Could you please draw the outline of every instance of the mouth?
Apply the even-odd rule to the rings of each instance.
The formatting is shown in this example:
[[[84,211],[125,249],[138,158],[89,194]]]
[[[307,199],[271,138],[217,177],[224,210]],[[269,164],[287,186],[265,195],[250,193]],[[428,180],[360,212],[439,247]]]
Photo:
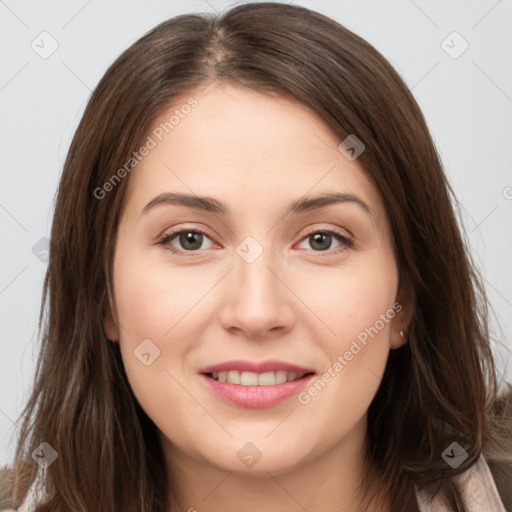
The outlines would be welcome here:
[[[229,361],[220,364],[204,368],[199,372],[207,388],[222,400],[232,405],[247,408],[257,408],[270,407],[285,401],[303,390],[316,374],[313,370],[301,367],[296,365],[278,361],[268,361],[256,363],[249,361]]]
[[[271,371],[260,373],[245,371],[229,370],[231,371],[210,372],[203,374],[217,382],[226,383],[243,386],[272,386],[300,380],[315,374],[312,372],[305,372],[301,373],[289,372],[285,370]]]

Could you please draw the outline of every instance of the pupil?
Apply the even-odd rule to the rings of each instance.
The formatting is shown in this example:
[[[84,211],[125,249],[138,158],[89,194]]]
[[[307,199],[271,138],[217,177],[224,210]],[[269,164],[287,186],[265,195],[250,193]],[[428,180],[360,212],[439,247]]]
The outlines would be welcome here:
[[[202,235],[199,233],[192,232],[183,233],[180,237],[180,242],[185,249],[191,250],[200,248],[202,243]],[[190,241],[190,245],[188,245]]]
[[[321,250],[325,250],[329,248],[331,240],[331,235],[321,233],[317,233],[317,234],[312,235],[313,239],[311,245],[314,249],[316,244],[317,245],[317,249]],[[324,243],[327,239],[327,245],[321,245],[322,240]]]
[[[191,250],[197,249],[201,247],[202,241],[202,234],[195,232],[188,232],[180,235],[180,242],[184,248]],[[320,250],[326,250],[329,248],[331,240],[331,235],[321,233],[317,233],[311,236],[312,240],[311,244],[313,248]]]

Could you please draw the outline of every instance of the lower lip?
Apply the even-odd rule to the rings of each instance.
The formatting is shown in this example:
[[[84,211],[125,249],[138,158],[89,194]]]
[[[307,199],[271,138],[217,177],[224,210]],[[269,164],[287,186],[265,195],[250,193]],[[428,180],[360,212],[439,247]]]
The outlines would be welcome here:
[[[275,405],[299,393],[310,381],[314,377],[314,373],[300,379],[286,383],[267,386],[253,385],[247,386],[217,381],[202,373],[201,376],[206,382],[210,389],[223,399],[238,406],[249,408],[261,408]]]

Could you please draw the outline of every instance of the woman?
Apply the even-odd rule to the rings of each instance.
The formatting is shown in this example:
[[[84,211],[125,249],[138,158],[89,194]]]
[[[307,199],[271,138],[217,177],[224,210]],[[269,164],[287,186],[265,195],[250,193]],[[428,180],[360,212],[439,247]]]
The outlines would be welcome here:
[[[511,393],[500,397],[489,341],[485,295],[458,228],[451,201],[452,194],[420,109],[398,74],[371,45],[332,20],[304,8],[274,3],[242,4],[219,17],[183,15],[159,25],[124,52],[109,69],[93,93],[69,150],[58,192],[44,296],[48,308],[34,391],[25,409],[13,471],[4,472],[9,481],[4,506],[35,508],[26,493],[31,484],[38,511],[76,511],[361,510],[385,512],[511,510]]]

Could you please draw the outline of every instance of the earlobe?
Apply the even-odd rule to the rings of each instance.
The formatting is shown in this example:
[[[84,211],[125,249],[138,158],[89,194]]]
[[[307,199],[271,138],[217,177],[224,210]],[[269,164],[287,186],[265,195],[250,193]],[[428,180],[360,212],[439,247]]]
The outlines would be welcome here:
[[[110,310],[107,310],[104,316],[104,331],[107,338],[111,341],[115,342],[119,341],[119,330]]]
[[[108,304],[104,304],[104,332],[107,338],[108,339],[113,342],[118,342],[120,337],[119,334],[118,324],[112,312],[116,310],[115,309],[113,303],[113,298],[110,285],[109,271],[107,268],[107,290]]]
[[[395,336],[391,341],[391,345],[389,346],[393,349],[399,348],[406,344],[408,341],[407,332],[403,330],[399,330],[399,336],[397,337]]]
[[[394,349],[399,348],[408,343],[413,311],[413,301],[411,292],[406,285],[402,284],[397,295],[397,304],[400,304],[400,309],[395,318],[393,324],[391,331],[390,349]]]

